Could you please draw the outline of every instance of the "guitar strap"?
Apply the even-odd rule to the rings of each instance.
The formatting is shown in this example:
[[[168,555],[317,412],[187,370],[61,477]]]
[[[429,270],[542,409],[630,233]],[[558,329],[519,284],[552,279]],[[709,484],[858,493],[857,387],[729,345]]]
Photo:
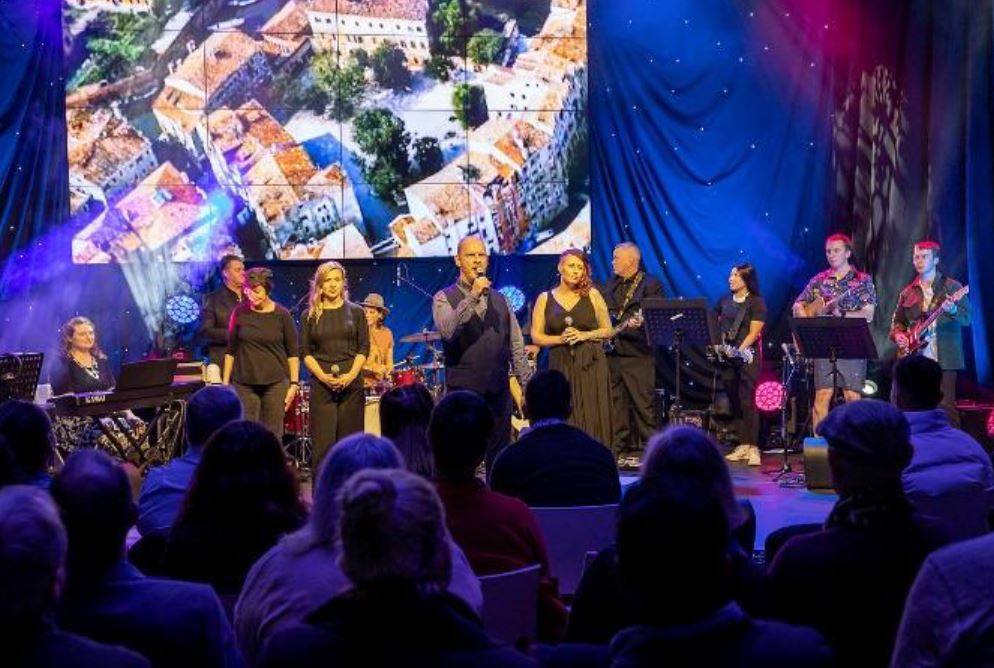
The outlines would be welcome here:
[[[724,334],[724,338],[727,343],[731,343],[740,329],[745,317],[747,310],[747,305],[752,296],[750,294],[743,303],[731,327]]]
[[[634,295],[645,274],[645,271],[639,271],[626,293],[623,301],[618,310],[617,319],[620,322]]]

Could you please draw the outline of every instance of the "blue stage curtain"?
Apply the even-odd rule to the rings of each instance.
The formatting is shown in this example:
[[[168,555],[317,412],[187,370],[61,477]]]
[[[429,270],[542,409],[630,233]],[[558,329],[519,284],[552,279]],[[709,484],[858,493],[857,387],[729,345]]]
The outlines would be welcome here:
[[[944,243],[943,267],[971,284],[975,316],[972,341],[979,380],[991,383],[990,343],[994,325],[994,222],[992,218],[991,1],[956,0],[950,3],[849,0],[750,2],[742,0],[614,0],[590,3],[590,96],[592,200],[595,228],[595,266],[606,272],[614,243],[631,239],[642,247],[648,269],[662,278],[670,294],[717,299],[725,290],[730,265],[747,260],[756,265],[770,310],[768,350],[782,337],[790,302],[809,276],[824,267],[822,240],[833,231],[851,232],[856,242],[855,264],[873,273],[882,299],[873,328],[882,355],[893,352],[885,336],[898,291],[912,276],[910,246],[928,234]],[[710,376],[691,359],[690,380],[710,387]]]

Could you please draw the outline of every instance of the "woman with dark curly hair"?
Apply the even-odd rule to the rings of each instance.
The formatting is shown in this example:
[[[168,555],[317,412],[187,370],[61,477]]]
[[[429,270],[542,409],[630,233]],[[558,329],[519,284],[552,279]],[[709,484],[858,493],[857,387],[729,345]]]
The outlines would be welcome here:
[[[221,595],[237,595],[250,566],[285,534],[298,529],[306,519],[306,511],[299,497],[298,482],[274,434],[260,423],[244,420],[229,423],[216,432],[206,443],[191,486],[185,498],[183,507],[171,531],[164,558],[165,574],[179,579],[209,583]]]
[[[95,325],[90,319],[83,316],[75,316],[61,327],[59,342],[60,355],[56,359],[50,373],[50,381],[54,395],[106,391],[112,389],[116,382],[107,356],[100,348]],[[109,417],[101,418],[103,430],[96,418],[68,416],[59,416],[52,422],[58,449],[64,457],[77,448],[99,447],[114,457],[138,463],[144,458],[136,451],[124,451],[114,444],[134,440],[141,441],[140,437],[146,429],[145,423],[130,411],[123,411],[115,415],[115,420]],[[103,431],[108,430],[115,434],[114,443]],[[122,431],[126,429],[134,439],[126,438]]]
[[[569,381],[573,391],[573,408],[569,422],[602,443],[611,443],[611,409],[609,371],[602,343],[613,335],[607,306],[602,296],[592,283],[590,265],[586,256],[580,249],[568,249],[561,254],[558,266],[560,281],[556,287],[538,296],[533,311],[531,337],[534,344],[549,348],[549,368],[560,371]]]
[[[273,279],[272,271],[266,268],[253,268],[247,272],[243,289],[244,301],[233,309],[228,326],[228,346],[224,357],[223,384],[232,384],[241,401],[245,418],[261,421],[280,439],[283,433],[284,416],[299,389],[299,365],[297,332],[292,316],[287,309],[272,299]]]

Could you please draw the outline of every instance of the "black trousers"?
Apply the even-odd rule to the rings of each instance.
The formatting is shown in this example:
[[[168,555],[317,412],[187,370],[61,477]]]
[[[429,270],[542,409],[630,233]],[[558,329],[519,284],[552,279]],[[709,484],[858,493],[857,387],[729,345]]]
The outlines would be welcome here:
[[[346,436],[363,431],[364,427],[365,399],[361,376],[347,388],[341,391],[333,392],[326,386],[315,379],[312,380],[311,389],[309,421],[313,450],[312,472],[316,479],[323,458],[332,446]]]
[[[732,427],[737,435],[739,444],[758,445],[759,429],[759,416],[755,407],[755,397],[756,383],[759,369],[758,360],[754,360],[752,364],[732,365],[723,369],[722,376],[724,387],[730,401],[732,416]]]
[[[494,462],[499,454],[510,444],[511,428],[512,401],[509,384],[507,388],[501,392],[481,394],[490,408],[494,416],[494,426],[487,444],[484,463],[488,480],[490,476]],[[448,386],[445,391],[468,390],[480,393],[472,388]]]
[[[656,428],[654,407],[655,363],[653,356],[630,356],[608,355],[612,409],[612,445],[615,452],[643,449]]]
[[[283,435],[286,395],[289,388],[289,379],[266,385],[249,385],[238,383],[231,383],[242,404],[244,419],[260,422],[269,429],[281,440]]]

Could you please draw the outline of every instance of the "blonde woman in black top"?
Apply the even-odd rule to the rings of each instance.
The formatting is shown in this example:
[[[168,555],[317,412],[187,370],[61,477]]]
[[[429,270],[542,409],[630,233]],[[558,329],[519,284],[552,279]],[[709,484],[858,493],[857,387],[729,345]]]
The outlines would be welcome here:
[[[315,379],[311,388],[310,411],[310,424],[314,455],[313,470],[316,471],[327,450],[344,436],[363,431],[365,401],[363,388],[362,369],[370,350],[368,324],[363,307],[348,300],[347,276],[344,267],[339,262],[329,261],[319,266],[311,282],[308,307],[301,324],[301,352],[305,365]]]
[[[245,419],[256,420],[268,427],[278,438],[282,437],[284,416],[299,387],[299,363],[297,334],[293,319],[288,310],[271,299],[272,272],[265,268],[254,268],[247,272],[243,293],[246,299],[232,311],[228,329],[228,346],[224,359],[223,382],[233,386],[242,403]]]

